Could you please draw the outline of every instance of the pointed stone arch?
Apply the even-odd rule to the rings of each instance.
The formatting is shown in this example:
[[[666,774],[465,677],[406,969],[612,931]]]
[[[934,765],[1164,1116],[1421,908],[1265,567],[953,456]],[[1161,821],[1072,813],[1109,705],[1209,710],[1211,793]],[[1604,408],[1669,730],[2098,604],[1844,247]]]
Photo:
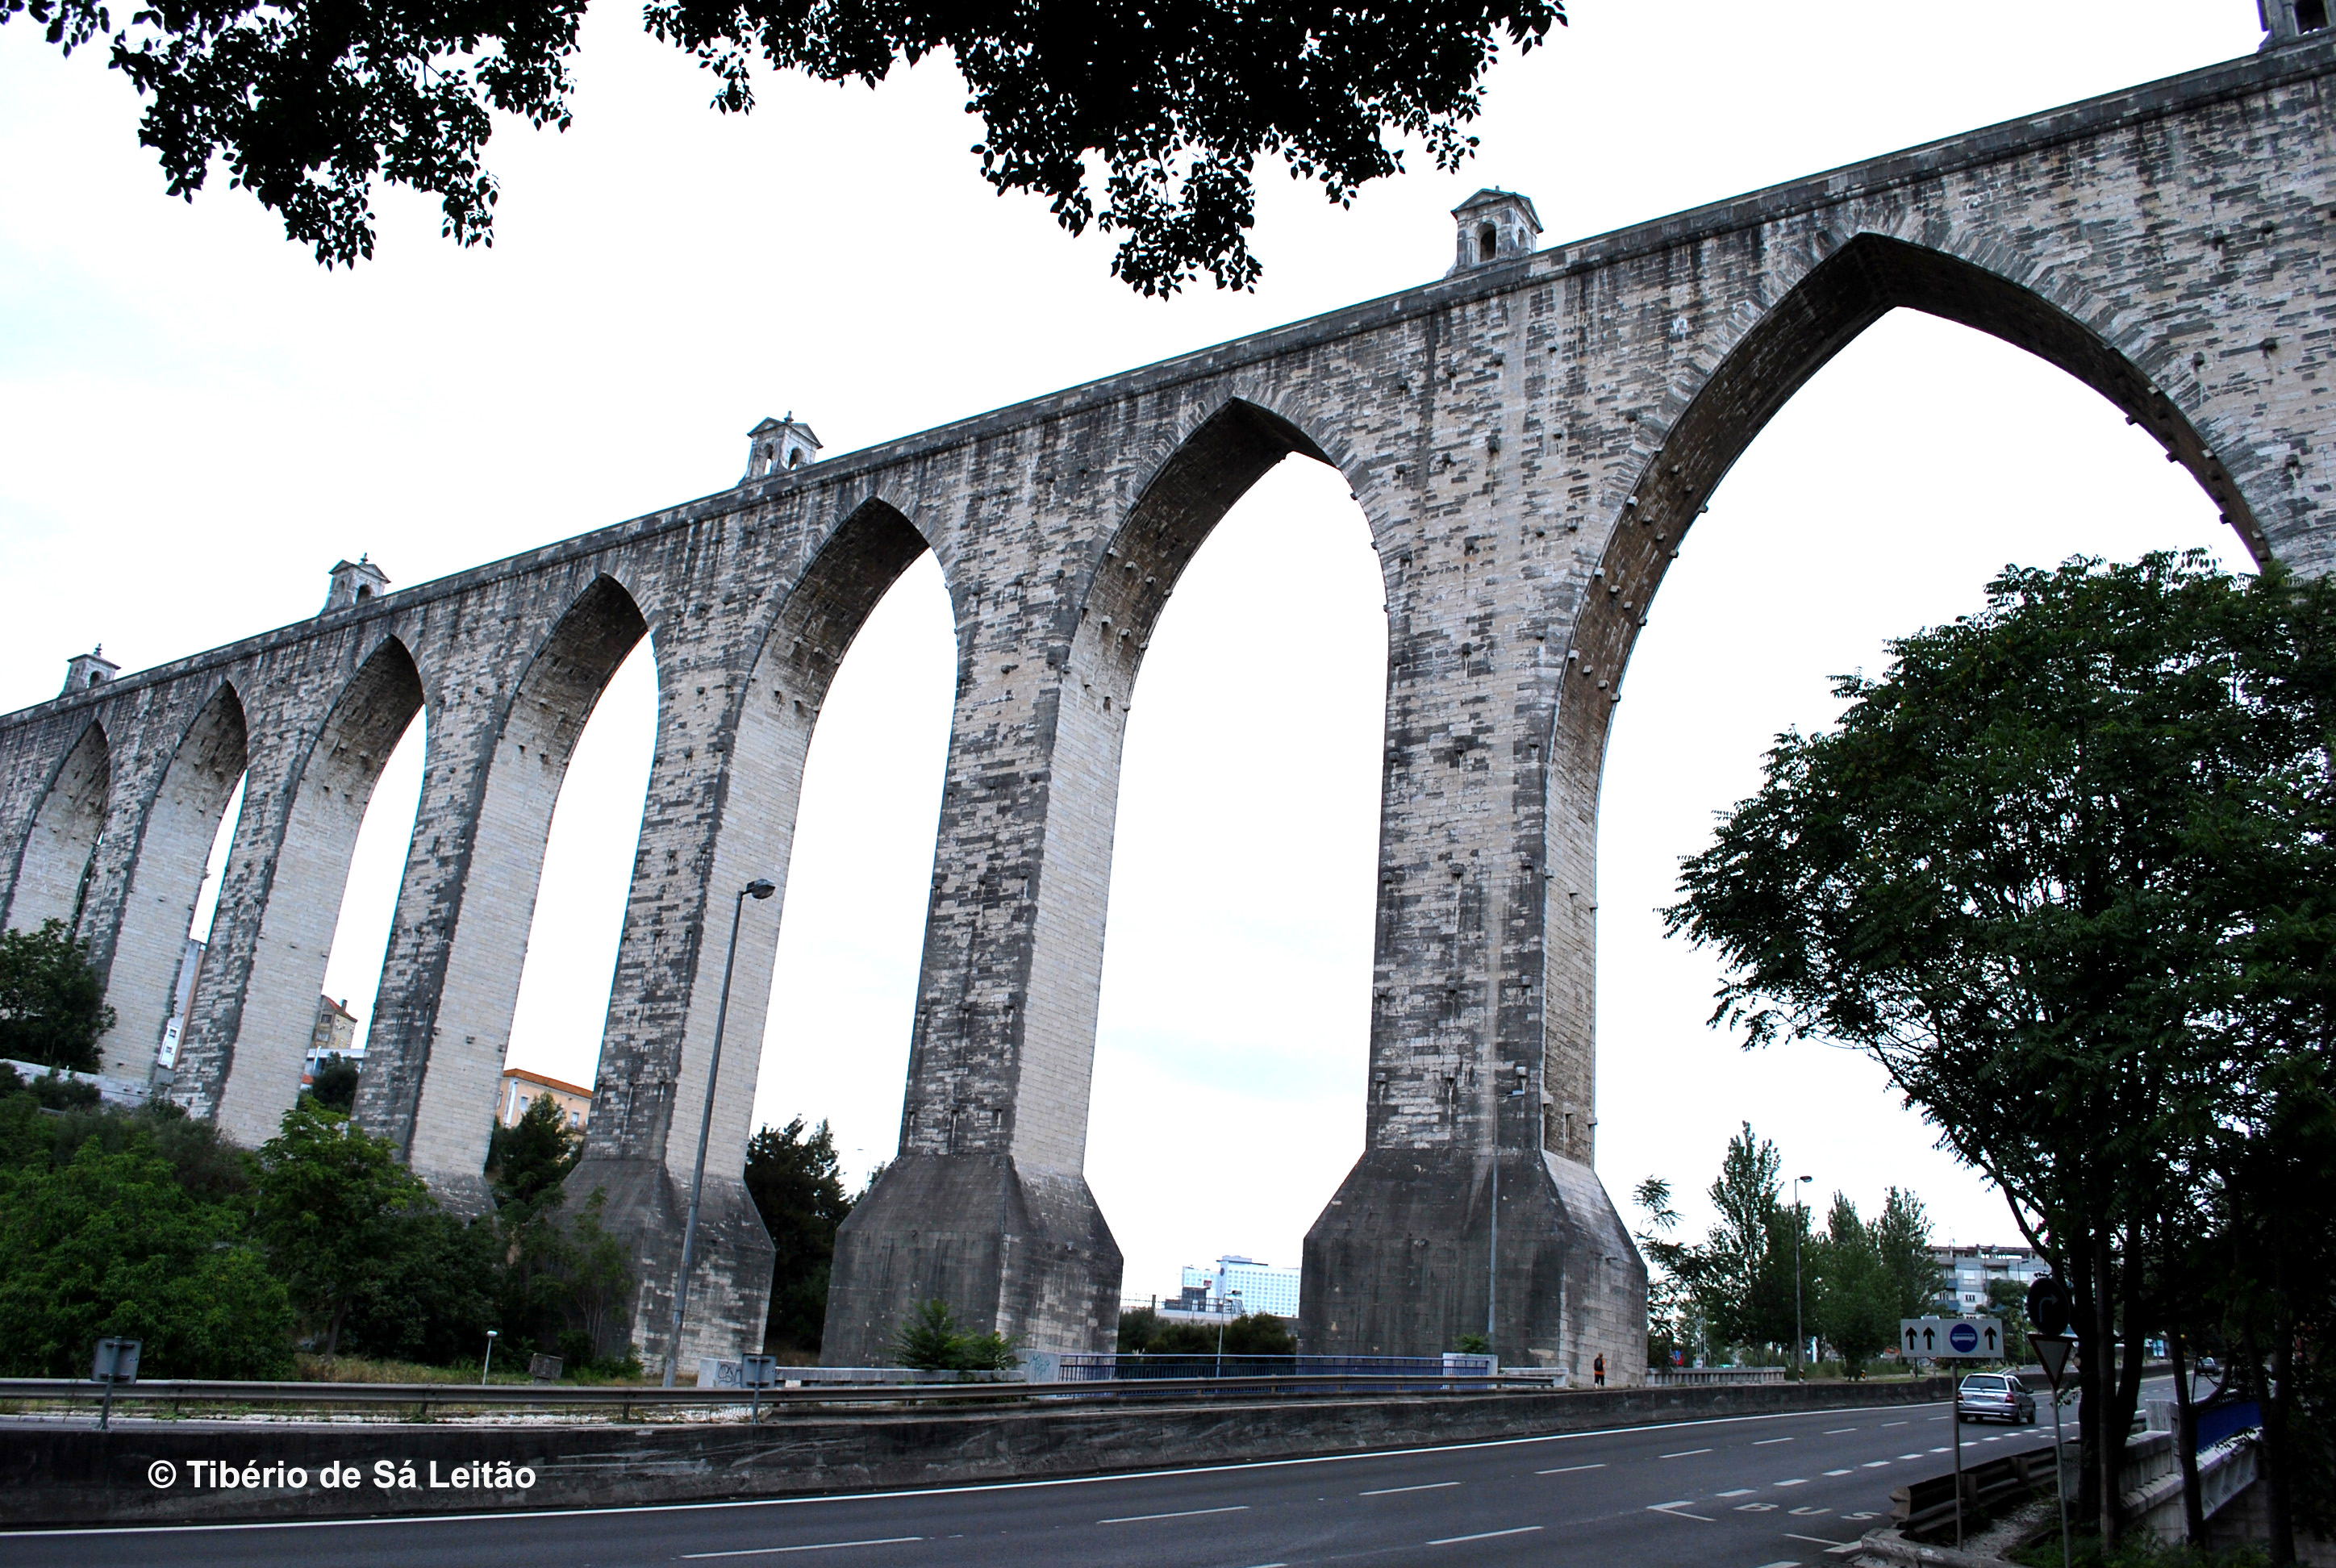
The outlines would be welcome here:
[[[251,1146],[275,1135],[283,1112],[295,1103],[358,831],[388,756],[424,706],[424,687],[415,659],[404,641],[389,635],[375,644],[343,687],[315,738],[274,778],[252,777],[220,891],[222,915],[234,913],[224,942],[216,935],[199,985],[187,1041],[180,1048],[180,1097],[200,1112],[215,1108],[223,1131]]]
[[[901,510],[878,496],[853,504],[810,550],[780,592],[759,638],[733,667],[673,674],[661,684],[667,706],[690,706],[674,687],[722,683],[725,697],[714,726],[730,736],[711,771],[660,747],[651,789],[683,788],[683,774],[703,782],[711,796],[701,860],[680,886],[656,866],[637,873],[604,1038],[595,1107],[578,1183],[607,1191],[608,1222],[657,1241],[642,1257],[632,1317],[637,1342],[653,1361],[667,1354],[676,1279],[735,901],[746,881],[766,877],[782,891],[740,920],[717,1090],[706,1148],[705,1190],[683,1358],[736,1343],[759,1344],[769,1305],[771,1243],[742,1179],[786,880],[806,758],[821,709],[840,665],[879,601],[929,544]]]
[[[249,765],[249,737],[244,704],[232,682],[222,681],[181,735],[141,823],[107,978],[107,999],[116,1011],[116,1024],[101,1043],[109,1074],[141,1078],[151,1066],[170,1018],[193,913],[200,897],[207,863],[229,800]]]
[[[507,1053],[553,814],[579,740],[618,668],[651,630],[631,591],[605,571],[592,579],[536,645],[492,730],[489,754],[471,765],[471,793],[446,864],[427,869],[434,896],[425,922],[439,935],[395,975],[385,969],[375,1013],[385,1049],[361,1105],[365,1119],[403,1144],[414,1169],[443,1194],[468,1207],[488,1203],[482,1175],[497,1086]],[[414,921],[408,889],[400,898],[404,920]]]
[[[103,831],[112,790],[112,750],[102,724],[92,719],[53,772],[18,852],[5,911],[5,929],[36,929],[51,919],[76,925],[90,868]]]
[[[2090,323],[2102,315],[2068,283],[2046,275],[2020,279],[1948,250],[1866,231],[1835,248],[1754,322],[1698,384],[1681,390],[1684,406],[1640,470],[1611,529],[1582,606],[1557,706],[1552,790],[1594,801],[1606,731],[1630,649],[1669,561],[1724,476],[1786,402],[1824,365],[1890,310],[1908,307],[1973,328],[2039,357],[2096,391],[2160,441],[2170,460],[2185,465],[2259,560],[2268,554],[2262,528],[2229,467],[2176,396],[2144,365],[2172,357],[2166,345],[2119,345]]]
[[[836,673],[880,600],[930,546],[904,512],[883,499],[872,497],[857,503],[820,543],[780,602],[739,695],[733,746],[719,774],[706,934],[696,972],[715,981],[692,989],[676,1103],[687,1113],[702,1103],[718,996],[722,905],[750,880],[766,877],[779,891],[752,920],[742,922],[725,1033],[729,1043],[720,1077],[711,1146],[723,1152],[725,1171],[742,1167],[757,1082],[755,1043],[763,1038],[807,759],[822,708]]]

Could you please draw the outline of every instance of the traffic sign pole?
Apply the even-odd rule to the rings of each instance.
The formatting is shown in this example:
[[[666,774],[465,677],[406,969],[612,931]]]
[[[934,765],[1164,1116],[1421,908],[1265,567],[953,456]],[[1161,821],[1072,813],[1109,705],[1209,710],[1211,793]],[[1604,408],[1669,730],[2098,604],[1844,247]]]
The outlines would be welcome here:
[[[1956,1509],[1956,1547],[1959,1553],[1962,1549],[1964,1537],[1963,1502],[1964,1488],[1961,1452],[1961,1429],[1962,1422],[1960,1407],[1960,1389],[1962,1375],[1959,1371],[1955,1377],[1950,1401],[1950,1415],[1953,1446]]]

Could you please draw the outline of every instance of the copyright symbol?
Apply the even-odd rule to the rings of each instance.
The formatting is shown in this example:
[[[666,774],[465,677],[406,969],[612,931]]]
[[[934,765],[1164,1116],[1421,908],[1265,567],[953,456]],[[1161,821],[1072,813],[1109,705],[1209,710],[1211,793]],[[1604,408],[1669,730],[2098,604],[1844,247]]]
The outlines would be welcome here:
[[[151,1464],[148,1469],[148,1475],[151,1485],[157,1489],[167,1489],[174,1485],[177,1473],[175,1464],[167,1460],[156,1460]]]

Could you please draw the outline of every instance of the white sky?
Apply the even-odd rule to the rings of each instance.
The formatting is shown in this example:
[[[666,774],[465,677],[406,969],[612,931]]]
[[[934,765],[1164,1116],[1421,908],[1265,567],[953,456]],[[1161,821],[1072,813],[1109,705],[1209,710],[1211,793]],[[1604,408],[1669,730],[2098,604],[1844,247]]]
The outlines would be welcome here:
[[[504,187],[493,250],[449,248],[426,201],[386,196],[378,258],[353,272],[323,272],[221,173],[191,206],[170,200],[135,136],[136,101],[92,51],[63,63],[24,24],[0,33],[0,710],[53,696],[66,657],[98,641],[131,671],[314,613],[332,560],[366,550],[407,585],[728,486],[744,467],[744,431],[765,414],[800,413],[836,453],[1436,278],[1449,262],[1451,206],[1483,183],[1529,192],[1557,242],[2250,51],[2260,41],[2251,0],[1903,6],[1580,1],[1550,49],[1495,69],[1474,165],[1381,183],[1344,213],[1267,170],[1254,241],[1268,268],[1256,294],[1141,300],[1108,278],[1109,241],[1064,238],[1035,200],[996,199],[977,176],[960,85],[941,63],[902,73],[876,93],[770,79],[750,119],[706,111],[710,82],[614,5],[587,20],[575,128],[564,137],[507,125],[488,155]],[[1900,314],[1870,331],[1793,401],[1718,493],[1652,610],[1616,718],[1601,824],[1599,1168],[1618,1198],[1650,1171],[1672,1177],[1693,1230],[1725,1140],[1741,1117],[1782,1144],[1787,1167],[1870,1208],[1892,1182],[1920,1193],[1946,1238],[2016,1241],[1998,1197],[1942,1154],[1860,1058],[1813,1046],[1748,1055],[1703,1024],[1715,972],[1652,916],[1718,811],[1749,791],[1769,735],[1830,717],[1829,676],[1882,665],[1883,638],[1971,609],[1998,566],[2199,543],[2243,560],[2188,479],[2100,400],[2048,366],[1955,326]],[[1361,517],[1329,471],[1293,460],[1251,492],[1202,551],[1153,638],[1129,728],[1090,1141],[1089,1176],[1126,1256],[1129,1295],[1173,1290],[1177,1265],[1231,1251],[1283,1264],[1360,1148],[1385,623]],[[894,1147],[950,698],[950,624],[929,560],[901,579],[844,664],[813,746],[758,1115],[831,1117],[854,1176]],[[652,736],[646,650],[603,698],[560,800],[511,1061],[589,1081]],[[412,735],[367,821],[326,987],[369,1012],[419,772]]]

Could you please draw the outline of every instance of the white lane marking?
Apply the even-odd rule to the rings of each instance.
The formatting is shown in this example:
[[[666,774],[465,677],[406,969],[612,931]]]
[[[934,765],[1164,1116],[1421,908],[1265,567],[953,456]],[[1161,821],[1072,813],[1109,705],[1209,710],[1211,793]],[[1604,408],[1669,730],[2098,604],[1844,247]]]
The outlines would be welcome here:
[[[1919,1460],[1924,1456],[1921,1453],[1901,1455],[1896,1457],[1903,1461],[1909,1461]]]
[[[1742,1496],[1753,1495],[1754,1488],[1737,1488],[1715,1495],[1721,1498]]]
[[[1793,1516],[1801,1517],[1815,1517],[1832,1512],[1829,1508],[1805,1505],[1794,1508],[1790,1512]]]
[[[1242,1505],[1138,1515],[1106,1518],[1096,1522],[1105,1524],[1183,1518],[1251,1510],[1250,1505]]]
[[[1782,1533],[1785,1538],[1800,1540],[1830,1547],[1841,1547],[1854,1544],[1854,1543],[1844,1543],[1824,1538],[1805,1535],[1788,1532]]]
[[[1734,1511],[1742,1512],[1765,1512],[1775,1511],[1778,1505],[1765,1502],[1738,1505]]]
[[[1751,1446],[1768,1446],[1792,1442],[1795,1438],[1788,1437],[1757,1440]]]
[[[1842,1468],[1825,1471],[1825,1475],[1829,1477],[1833,1477],[1854,1474],[1854,1468]]]
[[[1750,1416],[1732,1416],[1456,1443],[1110,1474],[798,1496],[530,1510],[529,1519],[638,1515],[657,1513],[797,1508],[987,1493],[1121,1485],[1134,1480],[1349,1463],[1367,1459],[1462,1452],[1752,1422],[1770,1423],[1802,1418],[1823,1412],[1794,1411]],[[80,1537],[160,1534],[170,1534],[358,1528],[508,1521],[511,1513],[450,1513],[416,1515],[375,1515],[354,1518],[0,1530],[0,1540],[66,1535]],[[1902,1405],[1852,1407],[1836,1413],[1875,1413]]]
[[[1461,1485],[1458,1480],[1416,1485],[1364,1491],[1357,1495],[1362,1496],[1374,1496],[1452,1487]]]
[[[1708,1516],[1698,1515],[1684,1512],[1689,1504],[1694,1500],[1690,1499],[1648,1506],[1647,1511],[1660,1512],[1669,1516],[1696,1520],[1708,1523],[1717,1522]]]
[[[1860,1428],[1852,1427],[1843,1428],[1828,1429],[1823,1435],[1839,1435],[1854,1431]]]
[[[740,1549],[681,1554],[685,1560],[713,1559],[797,1553],[920,1542],[927,1538],[920,1536],[903,1536],[748,1549]]]
[[[1581,1465],[1535,1471],[1536,1475],[1548,1475],[1572,1473],[1607,1467],[1605,1461],[1597,1463]]]
[[[1886,1422],[1880,1424],[1885,1428],[1894,1427],[1902,1427],[1911,1423],[1906,1420],[1900,1420],[1896,1421]]]
[[[1886,1467],[1890,1461],[1885,1460],[1867,1461],[1861,1466],[1865,1468],[1881,1467]]]
[[[1781,1560],[1776,1563],[1760,1565],[1760,1568],[1802,1568],[1797,1560]]]
[[[1430,1540],[1426,1544],[1433,1545],[1460,1544],[1529,1533],[1537,1533],[1544,1528],[1540,1525],[1531,1525]]]
[[[1776,1487],[1780,1488],[1798,1485],[1807,1484],[1807,1478],[1793,1478],[1785,1480],[1781,1480],[1773,1484]]]
[[[1941,1446],[1928,1450],[1932,1454],[1944,1454],[1952,1451],[1949,1446]]]
[[[1712,1453],[1712,1448],[1705,1447],[1662,1455],[1659,1456],[1666,1460]]]

